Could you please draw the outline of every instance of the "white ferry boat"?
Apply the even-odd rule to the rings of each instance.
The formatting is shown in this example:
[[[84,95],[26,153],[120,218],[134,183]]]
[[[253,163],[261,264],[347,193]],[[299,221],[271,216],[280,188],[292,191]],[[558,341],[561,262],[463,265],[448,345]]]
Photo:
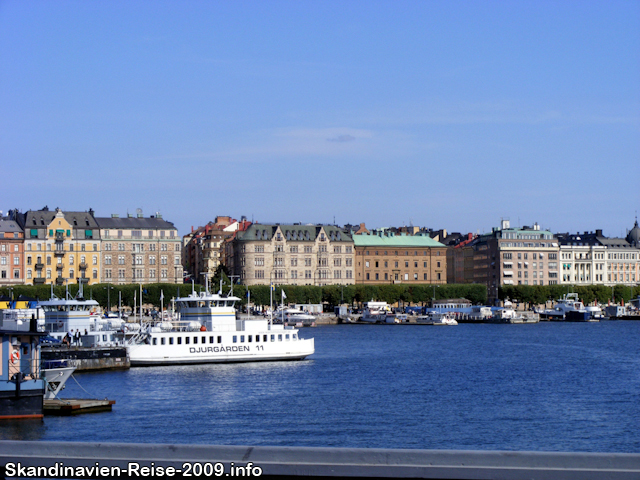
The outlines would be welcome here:
[[[80,346],[88,347],[121,345],[126,331],[124,325],[130,325],[133,331],[139,324],[126,324],[120,319],[106,319],[97,314],[99,307],[98,301],[83,298],[82,288],[80,289],[76,298],[69,298],[68,291],[64,298],[57,298],[52,291],[50,300],[40,301],[38,305],[44,310],[44,329],[53,337],[61,341],[69,334],[80,333]]]
[[[237,319],[234,305],[239,298],[231,296],[225,297],[210,293],[207,284],[205,292],[197,293],[193,290],[189,296],[175,299],[175,304],[178,311],[178,320],[173,322],[165,321],[155,326],[147,325],[128,344],[130,362],[131,366],[243,362],[287,360],[301,360],[314,353],[314,339],[300,339],[295,328],[282,325],[276,325],[268,319],[257,318],[245,319]]]

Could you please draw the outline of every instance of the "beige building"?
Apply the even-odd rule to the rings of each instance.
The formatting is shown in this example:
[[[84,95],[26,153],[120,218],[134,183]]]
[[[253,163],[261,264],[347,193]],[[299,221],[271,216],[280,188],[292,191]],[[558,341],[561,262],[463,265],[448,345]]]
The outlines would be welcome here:
[[[102,239],[102,283],[128,284],[133,283],[183,283],[183,269],[181,259],[181,239],[173,223],[163,220],[160,214],[145,218],[139,210],[135,216],[130,214],[124,219],[115,214],[110,217],[96,217]]]
[[[271,283],[291,285],[342,285],[354,283],[354,244],[351,235],[338,227],[325,225],[280,225],[252,224],[244,231],[238,231],[234,239],[231,243],[233,260],[231,264],[234,274],[239,276],[242,283],[246,285],[267,285]]]
[[[486,285],[490,301],[498,297],[499,285],[550,285],[559,283],[559,249],[558,240],[551,231],[543,230],[536,224],[532,227],[511,228],[508,220],[503,220],[500,228],[494,228],[491,233],[480,235],[466,245],[457,250],[455,254],[464,265],[458,265],[458,272],[462,271],[464,283],[481,283]]]

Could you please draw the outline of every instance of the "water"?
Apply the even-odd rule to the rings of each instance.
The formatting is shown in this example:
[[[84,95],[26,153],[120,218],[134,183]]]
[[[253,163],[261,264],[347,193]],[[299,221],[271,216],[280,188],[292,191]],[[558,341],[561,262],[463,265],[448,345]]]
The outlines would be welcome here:
[[[72,417],[46,417],[44,421],[0,423],[0,439],[295,446],[613,452],[640,452],[640,322],[607,322],[584,324],[543,323],[535,325],[460,325],[456,327],[347,325],[302,329],[301,337],[315,337],[316,352],[308,361],[243,364],[135,368],[128,371],[75,374],[88,396],[70,379],[62,396],[116,399],[113,412]]]

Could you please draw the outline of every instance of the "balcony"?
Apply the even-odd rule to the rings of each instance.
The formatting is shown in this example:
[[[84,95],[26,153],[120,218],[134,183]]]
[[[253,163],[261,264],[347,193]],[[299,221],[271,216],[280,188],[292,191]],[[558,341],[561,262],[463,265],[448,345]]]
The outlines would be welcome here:
[[[64,269],[64,265],[62,264],[57,264],[56,268],[58,271],[62,271]]]
[[[36,263],[35,265],[35,269],[38,270],[42,270],[44,268],[44,264],[42,263]]]
[[[34,278],[33,281],[34,285],[41,284],[45,284],[45,278]]]
[[[64,285],[65,283],[65,278],[61,277],[57,277],[55,283],[58,285]]]
[[[63,257],[65,255],[65,251],[63,250],[55,250],[54,252],[54,256],[59,257]]]
[[[88,265],[86,265],[88,264],[83,262],[79,264],[79,269],[82,270],[86,270]]]

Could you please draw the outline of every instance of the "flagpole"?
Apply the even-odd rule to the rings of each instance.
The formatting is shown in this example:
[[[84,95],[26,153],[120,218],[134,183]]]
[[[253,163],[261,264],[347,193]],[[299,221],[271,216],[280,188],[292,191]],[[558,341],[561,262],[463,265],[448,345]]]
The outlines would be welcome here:
[[[273,309],[273,283],[271,283],[270,286],[270,320],[269,324],[270,326],[272,325]]]
[[[283,326],[284,324],[284,308],[283,304],[285,296],[284,291],[285,290],[281,290],[281,318]]]

